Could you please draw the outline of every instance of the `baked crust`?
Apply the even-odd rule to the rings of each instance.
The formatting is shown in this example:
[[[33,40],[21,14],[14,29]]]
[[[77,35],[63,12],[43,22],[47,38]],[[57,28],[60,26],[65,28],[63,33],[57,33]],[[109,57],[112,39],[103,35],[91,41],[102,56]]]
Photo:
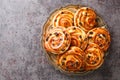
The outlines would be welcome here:
[[[74,17],[74,22],[75,26],[77,26],[83,28],[84,31],[85,29],[86,33],[89,29],[90,30],[95,27],[96,23],[96,13],[94,12],[95,11],[90,8],[86,7],[81,7],[83,8],[78,9],[75,14]]]
[[[58,26],[65,27],[66,28],[74,25],[74,20],[73,22],[74,14],[72,11],[65,9],[63,10],[59,10],[55,15],[53,19],[53,26],[57,27]]]
[[[59,54],[63,53],[69,48],[71,41],[71,37],[69,33],[67,32],[68,31],[61,27],[57,27],[53,29],[49,31],[49,32],[46,37],[44,45],[46,50],[47,51],[55,54]]]
[[[110,44],[111,39],[110,41],[110,35],[107,29],[106,28],[98,27],[100,28],[95,28],[89,31],[87,34],[88,41],[90,42],[97,43],[95,44],[99,45],[100,49],[103,51],[107,51],[108,48]]]
[[[87,43],[83,45],[83,42],[85,38],[86,34],[81,28],[74,26],[70,26],[72,27],[68,27],[67,30],[70,34],[71,38],[71,46],[76,46],[83,49],[87,46]]]
[[[83,50],[78,47],[74,46],[70,47],[70,49],[62,55],[59,56],[58,60],[58,64],[63,70],[71,72],[74,72],[83,70],[84,66],[84,54]]]
[[[103,60],[104,55],[103,51],[101,51],[98,45],[94,43],[89,43],[89,44],[86,50],[85,51],[85,61],[86,65],[85,69],[88,70],[93,70],[98,68],[103,64],[104,58]]]

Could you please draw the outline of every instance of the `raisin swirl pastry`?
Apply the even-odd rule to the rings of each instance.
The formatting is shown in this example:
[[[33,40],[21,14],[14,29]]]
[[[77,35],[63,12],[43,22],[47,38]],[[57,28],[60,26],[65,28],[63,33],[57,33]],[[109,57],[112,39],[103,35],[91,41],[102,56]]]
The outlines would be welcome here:
[[[107,29],[106,29],[102,27],[98,27],[100,28],[95,28],[91,30],[87,33],[87,37],[89,42],[93,42],[97,44],[98,46],[99,44],[100,49],[104,51],[106,51],[108,48],[110,44],[110,35]]]
[[[75,14],[74,18],[74,22],[75,26],[82,27],[86,32],[91,29],[95,27],[96,23],[96,13],[94,12],[95,11],[90,8],[86,7],[83,7],[79,9],[78,10]]]
[[[104,54],[102,50],[101,51],[98,45],[94,43],[90,43],[85,51],[85,61],[86,65],[85,69],[88,70],[94,70],[100,67],[103,63],[104,59],[103,60]]]
[[[67,28],[67,29],[71,36],[71,46],[76,46],[82,48],[84,48],[82,45],[85,38],[86,34],[81,28],[74,26],[70,27]],[[86,45],[84,43],[84,47],[85,46],[87,46],[87,42]]]
[[[59,56],[58,60],[58,64],[60,67],[61,68],[65,71],[72,72],[83,71],[84,65],[84,54],[83,49],[82,51],[79,47],[73,46],[71,47],[70,48],[70,49],[62,55]]]
[[[57,27],[53,29],[47,34],[45,41],[45,44],[44,45],[47,52],[50,52],[56,54],[60,54],[65,52],[69,47],[71,42],[71,38],[70,34],[66,31],[67,30],[61,27],[62,28],[58,27]]]
[[[66,28],[70,26],[73,26],[74,25],[73,16],[74,18],[74,13],[72,11],[66,9],[60,10],[56,13],[56,14],[53,19],[53,26],[57,27],[55,26],[61,26]]]

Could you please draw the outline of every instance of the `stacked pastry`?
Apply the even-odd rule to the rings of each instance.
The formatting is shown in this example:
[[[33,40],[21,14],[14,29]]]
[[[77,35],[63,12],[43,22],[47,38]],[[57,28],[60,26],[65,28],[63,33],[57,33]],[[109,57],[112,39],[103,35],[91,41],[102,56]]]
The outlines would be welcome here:
[[[48,55],[50,61],[60,70],[64,72],[73,73],[78,73],[85,72],[97,69],[98,68],[103,64],[104,58],[106,54],[106,52],[110,44],[110,35],[108,31],[104,26],[104,23],[98,22],[101,21],[96,13],[93,9],[87,7],[75,6],[68,6],[63,8],[62,8],[52,13],[48,20],[44,26],[43,35],[43,46]]]

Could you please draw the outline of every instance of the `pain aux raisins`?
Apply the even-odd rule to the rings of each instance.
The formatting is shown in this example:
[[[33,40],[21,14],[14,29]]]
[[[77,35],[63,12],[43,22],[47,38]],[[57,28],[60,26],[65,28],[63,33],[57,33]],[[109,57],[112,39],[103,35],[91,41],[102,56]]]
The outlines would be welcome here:
[[[68,5],[70,6],[63,7],[59,9],[58,9],[52,13],[46,22],[44,26],[42,38],[43,41],[42,42],[44,50],[45,50],[45,54],[49,54],[47,56],[52,64],[53,64],[53,66],[62,72],[66,74],[75,75],[81,75],[86,73],[91,72],[101,67],[104,62],[106,56],[108,52],[108,49],[110,45],[111,40],[109,31],[107,30],[108,26],[106,26],[106,24],[103,19],[99,16],[95,10],[89,7],[78,5]]]

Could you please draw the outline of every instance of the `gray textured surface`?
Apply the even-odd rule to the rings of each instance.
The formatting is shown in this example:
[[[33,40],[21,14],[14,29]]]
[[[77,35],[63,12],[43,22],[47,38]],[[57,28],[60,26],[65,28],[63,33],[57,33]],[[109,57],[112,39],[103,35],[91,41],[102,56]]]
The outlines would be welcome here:
[[[0,80],[120,80],[120,0],[0,0]],[[112,41],[109,51],[110,51],[110,53],[107,57],[104,64],[103,65],[100,69],[92,73],[85,76],[67,76],[54,69],[47,61],[45,55],[42,50],[40,45],[39,44],[40,35],[42,30],[43,25],[52,11],[63,6],[67,5],[69,4],[83,4],[91,7],[95,9],[103,18],[108,25],[111,33]]]

